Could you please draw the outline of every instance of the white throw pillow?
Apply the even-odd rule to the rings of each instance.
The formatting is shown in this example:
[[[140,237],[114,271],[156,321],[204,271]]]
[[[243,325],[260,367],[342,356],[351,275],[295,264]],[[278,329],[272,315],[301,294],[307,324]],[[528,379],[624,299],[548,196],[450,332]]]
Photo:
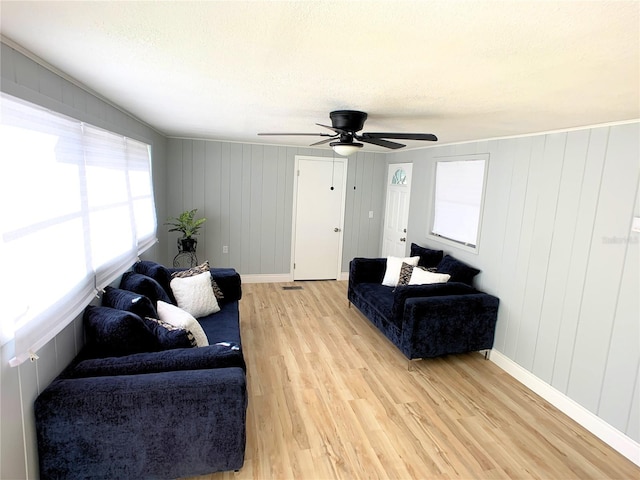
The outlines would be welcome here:
[[[382,283],[382,285],[394,287],[397,286],[399,279],[401,267],[403,262],[416,267],[420,258],[419,256],[402,258],[389,256],[387,258],[386,269],[384,277]]]
[[[157,303],[157,311],[160,320],[174,326],[175,327],[187,330],[192,334],[198,347],[208,346],[209,344],[206,334],[197,320],[189,313],[174,305],[159,300]]]
[[[200,274],[188,277],[180,278],[179,277],[171,279],[170,286],[179,307],[197,318],[219,312],[220,308],[211,285],[211,276],[209,272],[205,272]]]
[[[438,283],[447,283],[451,276],[448,274],[431,272],[427,270],[420,268],[414,268],[412,272],[411,277],[409,281],[409,285],[418,285]]]

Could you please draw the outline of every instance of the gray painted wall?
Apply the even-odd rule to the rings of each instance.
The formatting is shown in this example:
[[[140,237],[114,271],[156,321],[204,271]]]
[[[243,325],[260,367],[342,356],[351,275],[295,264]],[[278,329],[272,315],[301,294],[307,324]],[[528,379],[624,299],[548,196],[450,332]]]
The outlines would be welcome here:
[[[290,273],[295,155],[332,157],[332,150],[259,145],[171,138],[168,142],[168,159],[167,163],[169,215],[175,216],[184,210],[198,208],[198,215],[207,218],[198,240],[198,260],[208,259],[212,265],[235,268],[243,275],[281,275]],[[348,271],[348,262],[355,256],[378,256],[380,249],[380,237],[384,198],[380,193],[384,188],[386,169],[385,155],[364,152],[348,158],[348,164],[342,271]],[[177,252],[176,241],[178,234],[171,233],[167,244],[166,261],[169,265]],[[223,254],[223,246],[229,246],[229,254]],[[369,220],[369,211],[374,211],[374,218]]]
[[[395,153],[388,156],[391,162],[412,162],[414,166],[408,235],[408,241],[440,249],[482,270],[475,285],[501,299],[495,348],[515,362],[637,442],[640,438],[640,332],[639,309],[640,279],[639,234],[631,232],[632,217],[640,215],[638,192],[640,181],[640,123],[498,140],[477,142]],[[474,254],[438,241],[427,235],[430,220],[435,157],[487,153],[490,157],[478,254]]]
[[[78,318],[39,352],[39,361],[11,368],[8,363],[13,354],[13,342],[6,343],[0,350],[0,479],[38,478],[37,453],[32,405],[36,397],[75,356],[83,344],[82,319]],[[0,43],[0,72],[1,78],[0,87],[2,91],[91,124],[152,144],[154,188],[158,215],[166,216],[165,188],[166,180],[166,138],[127,114],[39,64],[5,43]],[[162,234],[160,244],[145,253],[145,258],[157,259],[166,237]],[[32,259],[43,272],[47,271],[46,260],[36,256]],[[46,288],[46,281],[55,281],[55,272],[42,275],[42,288]]]

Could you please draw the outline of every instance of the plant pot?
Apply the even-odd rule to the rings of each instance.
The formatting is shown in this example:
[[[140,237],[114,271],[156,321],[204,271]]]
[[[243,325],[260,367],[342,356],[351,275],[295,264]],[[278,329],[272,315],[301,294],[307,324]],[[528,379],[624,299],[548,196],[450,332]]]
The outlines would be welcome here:
[[[197,243],[197,239],[191,237],[189,238],[178,238],[177,243],[179,252],[196,252]]]

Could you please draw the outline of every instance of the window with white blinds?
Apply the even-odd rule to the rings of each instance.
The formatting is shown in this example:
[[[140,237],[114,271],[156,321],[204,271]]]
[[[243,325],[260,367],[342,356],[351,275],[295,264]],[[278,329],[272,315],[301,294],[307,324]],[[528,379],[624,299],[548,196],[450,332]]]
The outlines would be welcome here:
[[[15,338],[15,356],[11,361],[12,366],[20,364],[53,338],[81,312],[97,292],[129,268],[139,254],[155,243],[157,226],[152,187],[150,145],[91,126],[7,95],[0,96],[0,209],[1,213],[0,264],[3,271],[1,288],[5,309],[0,325],[1,344]]]
[[[488,155],[476,155],[467,157],[456,157],[452,159],[436,161],[435,178],[434,207],[431,234],[439,237],[476,250],[478,238],[484,188],[485,169]]]

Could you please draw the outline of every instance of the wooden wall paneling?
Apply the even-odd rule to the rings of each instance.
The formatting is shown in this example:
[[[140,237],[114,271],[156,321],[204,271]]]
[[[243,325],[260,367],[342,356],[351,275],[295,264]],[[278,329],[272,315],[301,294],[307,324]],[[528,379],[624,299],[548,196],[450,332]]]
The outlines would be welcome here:
[[[252,176],[251,168],[252,150],[251,145],[243,145],[242,152],[241,194],[241,201],[240,220],[241,218],[240,243],[241,247],[240,254],[240,271],[246,273],[254,273],[251,269],[251,264],[250,251],[253,246],[251,242],[251,198]]]
[[[168,237],[166,254],[167,256],[166,265],[172,265],[172,261],[177,253],[176,239],[178,235],[174,233],[166,233],[169,227],[163,225],[169,217],[176,217],[181,211],[183,203],[182,198],[182,168],[183,158],[182,141],[178,140],[170,139],[167,148],[167,214],[165,218],[158,218],[158,232],[164,232]]]
[[[230,203],[229,216],[230,220],[229,239],[229,252],[228,257],[229,265],[242,273],[246,272],[242,269],[241,256],[243,243],[242,238],[243,178],[243,153],[245,148],[242,144],[230,143],[229,159],[230,173],[228,181],[230,188]]]
[[[635,375],[640,365],[640,323],[639,319],[640,305],[640,260],[638,239],[638,234],[629,235],[629,241],[622,245],[626,250],[622,276],[620,280],[618,297],[616,302],[612,334],[606,362],[606,366],[597,415],[619,430],[626,433],[628,426],[629,413],[632,407],[631,403],[635,386]]]
[[[276,223],[273,219],[277,219],[278,213],[277,197],[278,193],[278,148],[269,146],[264,148],[262,163],[262,189],[260,227],[260,259],[259,272],[266,274],[276,272],[276,245],[278,242],[276,230]]]
[[[592,232],[598,201],[605,156],[608,140],[609,132],[608,128],[589,129],[589,142],[585,162],[585,167],[576,218],[574,240],[569,260],[567,280],[561,316],[562,320],[557,341],[551,385],[566,395],[568,386],[576,338],[576,333],[581,311],[585,279],[593,237]]]
[[[343,272],[348,271],[349,263],[355,256],[355,248],[353,248],[352,237],[353,232],[351,227],[353,223],[354,213],[354,205],[356,190],[354,190],[355,180],[356,160],[353,156],[348,162],[347,169],[347,177],[345,203],[345,219],[343,236],[342,267]]]
[[[544,296],[551,244],[553,239],[553,227],[556,215],[558,194],[566,140],[566,133],[545,135],[544,149],[542,156],[534,155],[540,163],[539,175],[535,195],[535,210],[531,240],[529,262],[527,266],[527,277],[521,317],[521,331],[518,339],[517,354],[518,363],[530,371],[532,370],[541,316],[541,307]]]
[[[640,234],[631,231],[632,216],[640,213],[640,163],[640,144],[633,140],[634,136],[630,131],[629,143],[625,147],[625,154],[635,160],[635,204],[627,218],[626,235],[623,229],[625,217],[624,200],[618,207],[620,214],[620,237],[602,239],[603,244],[612,241],[610,246],[624,251],[624,259],[613,320],[613,328],[606,363],[602,388],[598,408],[598,415],[619,430],[626,432],[637,373],[640,366],[640,276]],[[630,178],[634,176],[634,172],[631,170],[627,172]]]
[[[28,90],[35,92],[39,92],[39,81],[38,76],[40,67],[30,59],[25,56],[17,53],[14,57],[15,77],[16,83],[24,87]]]
[[[40,93],[59,102],[63,102],[63,90],[62,86],[63,82],[60,77],[44,67],[39,67],[38,75],[39,87],[38,89]]]
[[[476,287],[489,293],[496,293],[495,285],[499,285],[501,272],[495,266],[500,264],[503,256],[503,245],[509,199],[513,162],[509,157],[510,153],[514,150],[515,140],[482,142],[481,147],[476,149],[476,154],[488,154],[487,173],[484,188],[484,202],[480,225],[480,229],[478,241],[478,251],[483,255],[476,255],[477,263],[473,262],[476,267],[481,269],[481,274],[475,279]]]
[[[15,54],[16,53],[14,49],[3,43],[0,43],[0,70],[3,80],[12,82],[16,83],[16,72],[14,60]]]
[[[286,200],[288,172],[287,151],[286,147],[276,147],[274,162],[275,164],[275,214],[274,235],[275,239],[274,252],[274,268],[273,273],[289,273],[290,267],[290,254],[285,249],[284,239],[288,236],[291,237],[290,233],[285,229],[286,217],[291,217],[291,213],[286,210],[287,198]]]
[[[192,140],[192,145],[191,184],[192,182],[191,195],[191,202],[187,209],[197,209],[196,218],[207,217],[208,215],[205,200],[206,181],[205,172],[205,142],[201,140]],[[207,232],[207,225],[205,224],[196,237],[198,242],[197,251],[197,257],[200,262],[210,257],[210,247]]]
[[[263,181],[264,171],[263,167],[264,155],[264,146],[258,145],[251,145],[251,151],[250,174],[250,212],[249,229],[250,247],[248,251],[249,259],[249,273],[262,273],[261,268],[261,256],[263,243],[269,240],[262,237],[262,233],[261,229],[262,225],[263,207]]]
[[[291,273],[292,244],[293,212],[294,190],[295,160],[295,148],[287,148],[286,163],[287,161],[285,188],[286,188],[285,199],[284,234],[282,238],[284,245],[283,267],[286,267],[285,273]]]
[[[204,142],[205,156],[203,181],[204,183],[204,215],[207,219],[203,227],[207,240],[207,257],[199,257],[199,261],[209,260],[211,266],[221,266],[220,262],[222,255],[222,250],[221,207],[222,203],[221,194],[221,142]]]
[[[593,236],[585,281],[584,294],[578,326],[568,391],[569,396],[592,412],[597,413],[613,324],[620,283],[611,279],[619,279],[623,269],[626,244],[609,243],[607,239],[628,236],[631,216],[633,212],[637,183],[638,161],[638,148],[637,125],[630,124],[611,127],[596,216],[593,228]]]
[[[530,174],[536,169],[532,155],[534,148],[534,137],[529,137],[518,139],[518,144],[514,159],[515,164],[507,223],[507,230],[504,243],[506,249],[502,264],[503,272],[500,277],[505,279],[506,283],[499,288],[501,303],[499,313],[499,323],[504,321],[507,323],[504,340],[504,350],[500,350],[509,358],[514,359],[516,352],[521,320],[521,315],[530,244],[521,240],[527,238],[533,223],[525,213],[530,207],[535,175]]]
[[[555,219],[551,228],[553,239],[549,256],[544,295],[541,306],[540,320],[533,366],[533,372],[540,378],[550,384],[552,379],[560,326],[563,320],[562,315],[564,300],[569,275],[569,262],[575,238],[575,230],[584,173],[589,137],[589,130],[581,130],[568,133],[561,173],[558,177],[560,182]]]
[[[14,368],[10,367],[9,362],[14,355],[13,340],[0,348],[0,404],[0,478],[15,479],[27,478],[26,451],[24,440],[24,431],[23,422],[25,414],[23,410],[20,395],[19,367]]]
[[[372,189],[374,193],[370,206],[370,210],[374,211],[374,218],[369,220],[369,224],[368,237],[369,241],[368,248],[366,252],[366,256],[371,257],[377,257],[380,255],[382,238],[382,229],[381,218],[382,220],[385,201],[383,193],[386,180],[386,159],[384,154],[375,154],[374,158],[373,167]]]
[[[624,430],[630,438],[635,439],[637,443],[640,438],[640,366],[639,364],[635,377],[633,394],[631,398],[631,408],[629,412],[626,428]]]
[[[374,194],[373,176],[375,161],[375,154],[368,152],[362,152],[362,176],[360,197],[361,201],[357,219],[356,228],[358,228],[358,237],[362,243],[358,245],[358,250],[362,251],[364,256],[368,256],[373,239],[371,237],[369,233],[369,225],[373,220],[369,218],[368,213],[372,208],[372,198]],[[380,196],[381,192],[376,190],[375,194]]]
[[[35,418],[33,412],[33,404],[38,395],[46,386],[45,382],[47,375],[45,363],[50,362],[55,364],[55,360],[50,352],[56,349],[47,349],[46,347],[37,353],[41,358],[36,362],[26,362],[15,368],[19,370],[21,412],[24,431],[22,433],[24,444],[24,456],[27,472],[27,478],[38,478],[37,442],[35,431]],[[38,368],[42,368],[43,383],[40,384],[38,378]],[[51,345],[54,342],[50,342],[47,346]]]

